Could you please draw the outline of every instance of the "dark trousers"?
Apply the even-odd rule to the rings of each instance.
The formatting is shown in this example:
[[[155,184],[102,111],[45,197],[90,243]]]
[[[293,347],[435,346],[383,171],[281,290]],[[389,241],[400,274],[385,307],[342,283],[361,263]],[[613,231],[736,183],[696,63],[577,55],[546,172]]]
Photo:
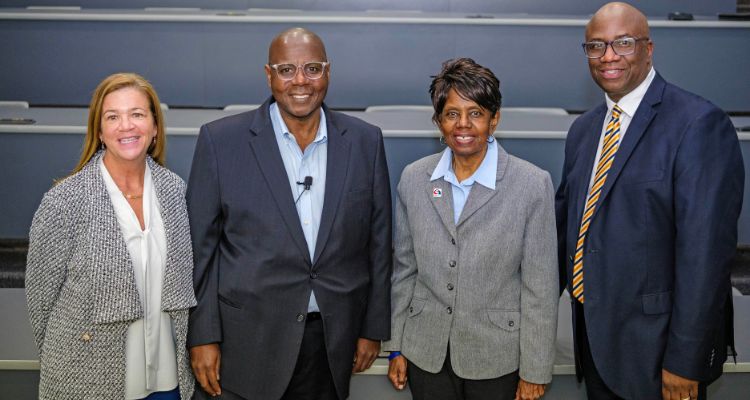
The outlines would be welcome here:
[[[453,370],[450,361],[450,354],[448,353],[442,369],[437,373],[431,373],[423,370],[412,363],[408,361],[408,383],[413,396],[413,400],[514,400],[519,380],[518,370],[497,378],[478,380],[466,379],[458,377]]]
[[[281,400],[338,400],[325,348],[323,325],[320,313],[309,313],[307,319],[299,354],[291,380]],[[222,395],[218,397],[212,397],[207,394],[196,385],[196,393],[194,400],[214,399],[231,400],[249,400],[222,387]]]
[[[319,313],[309,313],[306,322],[305,329],[299,354],[292,378],[281,400],[338,400],[334,383],[327,356],[324,337],[323,324]]]
[[[608,387],[599,374],[596,368],[591,352],[587,334],[583,306],[580,302],[574,301],[576,309],[576,316],[577,340],[579,360],[582,370],[586,386],[587,398],[590,400],[623,400],[618,396]],[[706,391],[707,385],[701,381],[698,386],[698,400],[706,400],[707,396]],[[631,384],[638,384],[636,381]]]

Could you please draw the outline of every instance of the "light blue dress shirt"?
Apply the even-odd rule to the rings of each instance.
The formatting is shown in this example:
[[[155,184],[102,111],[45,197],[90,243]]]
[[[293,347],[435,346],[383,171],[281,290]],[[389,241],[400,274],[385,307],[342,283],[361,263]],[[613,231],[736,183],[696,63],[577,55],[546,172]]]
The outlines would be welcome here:
[[[484,158],[478,169],[468,178],[459,183],[452,166],[452,150],[448,147],[444,150],[441,158],[431,176],[431,181],[442,178],[452,186],[453,205],[454,213],[454,223],[457,224],[462,211],[466,203],[472,187],[475,182],[492,190],[495,190],[497,172],[498,154],[497,141],[495,140],[488,144],[488,148]]]
[[[303,152],[297,142],[295,136],[290,133],[280,113],[277,103],[273,102],[269,109],[273,128],[294,199],[298,199],[296,206],[299,218],[309,251],[310,259],[313,260],[320,223],[325,191],[327,154],[327,131],[325,115],[321,107],[319,128],[314,139]],[[308,312],[315,312],[320,311],[313,292],[311,292],[308,308]],[[297,182],[302,182],[307,175],[313,178],[313,183],[308,191],[304,191],[303,185],[297,184]]]

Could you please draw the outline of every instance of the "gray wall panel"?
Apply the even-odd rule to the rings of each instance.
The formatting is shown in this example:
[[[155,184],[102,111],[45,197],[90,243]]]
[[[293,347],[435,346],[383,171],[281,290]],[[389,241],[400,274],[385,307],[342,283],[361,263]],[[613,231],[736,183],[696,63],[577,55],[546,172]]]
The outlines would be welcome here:
[[[467,55],[471,57],[481,64],[491,68],[501,80],[501,88],[504,98],[504,106],[559,107],[578,110],[586,109],[603,99],[601,92],[592,82],[586,66],[586,60],[580,48],[583,35],[581,27],[537,27],[529,29],[513,26],[490,26],[482,27],[462,26],[457,28],[455,40],[455,56]]]
[[[66,105],[87,105],[94,88],[106,76],[115,72],[130,71],[140,73],[153,82],[163,101],[169,103],[170,98],[183,105],[202,105],[205,101],[204,85],[206,72],[204,64],[207,60],[205,47],[211,44],[203,37],[202,30],[190,25],[163,22],[139,24],[112,24],[104,22],[76,23],[64,23],[45,21],[30,24],[16,21],[0,21],[0,54],[13,54],[13,57],[1,57],[0,70],[4,71],[0,80],[0,99],[24,99],[32,103]]]
[[[268,55],[268,44],[276,34],[274,28],[284,29],[290,25],[279,26],[274,24],[256,24],[248,25],[240,24],[218,25],[211,24],[202,26],[202,35],[198,39],[205,50],[203,65],[204,77],[194,77],[205,86],[206,97],[198,104],[223,107],[228,104],[261,104],[270,93],[266,81],[264,69]]]
[[[0,151],[0,160],[3,160],[3,166],[0,170],[0,180],[6,188],[0,192],[0,238],[26,238],[28,234],[33,215],[40,203],[42,196],[53,184],[55,180],[67,176],[76,164],[79,157],[83,135],[36,135],[30,139],[29,134],[1,134]]]
[[[431,104],[427,90],[432,76],[439,72],[441,63],[448,58],[455,57],[454,45],[457,28],[449,26],[438,27],[423,25],[408,26],[368,24],[356,26],[311,26],[321,32],[321,37],[325,40],[333,66],[330,93],[330,101],[335,107],[358,108],[379,104]]]
[[[750,111],[750,30],[734,30],[694,29],[689,31],[678,29],[652,28],[651,33],[654,43],[654,64],[657,69],[668,81],[708,99],[724,109],[731,111]]]
[[[268,41],[276,32],[292,25],[287,23],[130,22],[24,21],[0,20],[0,54],[12,54],[12,57],[0,57],[0,100],[25,100],[38,105],[87,105],[93,89],[102,77],[114,72],[130,70],[141,73],[154,83],[163,101],[173,106],[220,107],[233,103],[261,103],[269,93],[261,66],[266,62]],[[334,107],[351,109],[376,104],[428,104],[427,85],[444,60],[459,56],[471,56],[496,71],[502,81],[507,106],[550,106],[576,110],[588,109],[601,100],[601,93],[591,80],[580,47],[583,37],[583,26],[359,24],[308,24],[326,41],[334,72],[327,102]],[[750,51],[750,28],[662,28],[651,29],[656,45],[656,66],[665,77],[710,99],[728,111],[750,111]]]

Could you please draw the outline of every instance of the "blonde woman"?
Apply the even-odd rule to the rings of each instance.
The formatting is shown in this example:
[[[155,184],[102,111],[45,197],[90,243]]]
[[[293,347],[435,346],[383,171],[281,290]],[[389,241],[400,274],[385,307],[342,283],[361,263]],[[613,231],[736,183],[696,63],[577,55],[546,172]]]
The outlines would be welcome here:
[[[111,74],[95,89],[89,109],[88,127],[81,158],[72,175],[59,182],[46,193],[32,222],[26,274],[26,290],[29,312],[41,363],[39,399],[190,399],[194,386],[185,347],[188,311],[195,303],[192,285],[192,252],[184,196],[185,184],[178,176],[163,167],[165,152],[164,122],[157,95],[149,82],[134,73]]]

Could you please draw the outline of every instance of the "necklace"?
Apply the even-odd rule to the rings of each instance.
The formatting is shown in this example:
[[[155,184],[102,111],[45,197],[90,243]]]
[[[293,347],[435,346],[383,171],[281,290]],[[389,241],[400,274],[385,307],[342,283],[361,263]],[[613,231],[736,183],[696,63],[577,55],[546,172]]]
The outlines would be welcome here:
[[[128,194],[125,193],[121,191],[122,194],[126,199],[131,200],[139,199],[143,197],[143,194],[136,195]]]

